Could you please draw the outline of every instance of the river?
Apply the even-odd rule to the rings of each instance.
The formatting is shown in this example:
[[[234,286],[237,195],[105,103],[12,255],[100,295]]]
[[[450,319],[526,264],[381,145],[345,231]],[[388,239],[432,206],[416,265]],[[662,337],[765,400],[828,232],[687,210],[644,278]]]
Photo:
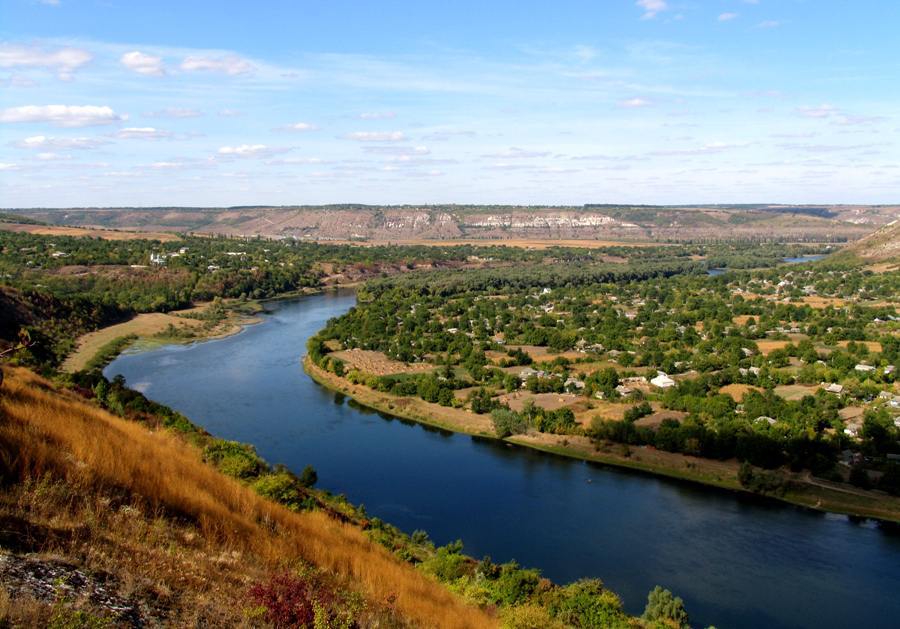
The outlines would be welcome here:
[[[270,304],[263,322],[225,339],[122,355],[105,370],[108,377],[120,374],[154,400],[170,405],[219,437],[250,443],[271,463],[284,463],[297,472],[309,463],[318,470],[320,486],[365,505],[369,513],[407,530],[424,529],[440,545],[461,537],[467,553],[503,561],[514,559],[559,582],[597,576],[622,597],[629,613],[641,613],[649,590],[659,583],[683,598],[695,626],[748,628],[841,627],[896,627],[900,612],[900,535],[885,527],[686,483],[564,458],[435,429],[373,413],[317,385],[302,372],[300,361],[308,337],[354,304],[354,294],[341,291]]]

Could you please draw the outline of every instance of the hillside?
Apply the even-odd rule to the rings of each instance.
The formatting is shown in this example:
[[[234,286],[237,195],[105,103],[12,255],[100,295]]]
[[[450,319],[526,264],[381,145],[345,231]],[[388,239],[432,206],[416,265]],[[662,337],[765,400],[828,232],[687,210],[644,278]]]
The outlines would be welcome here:
[[[8,369],[0,402],[0,478],[4,486],[0,502],[0,625],[40,626],[101,626],[103,618],[118,625],[260,626],[273,593],[316,600],[335,624],[348,615],[361,625],[469,627],[492,626],[496,620],[452,595],[447,589],[373,543],[359,528],[341,523],[319,511],[296,513],[263,499],[246,486],[203,463],[196,448],[165,431],[155,431],[117,417],[23,369]]]
[[[855,240],[899,216],[899,206],[795,206],[773,205],[726,206],[654,206],[598,205],[545,207],[525,206],[375,206],[346,204],[325,206],[200,208],[110,208],[18,209],[14,211],[30,219],[56,225],[164,232],[194,232],[204,234],[255,235],[329,241],[364,241],[383,242],[473,239],[507,240],[524,239],[627,240],[746,239],[834,241]]]
[[[846,252],[870,262],[885,263],[895,263],[900,262],[900,220],[895,220],[861,239],[847,248]]]

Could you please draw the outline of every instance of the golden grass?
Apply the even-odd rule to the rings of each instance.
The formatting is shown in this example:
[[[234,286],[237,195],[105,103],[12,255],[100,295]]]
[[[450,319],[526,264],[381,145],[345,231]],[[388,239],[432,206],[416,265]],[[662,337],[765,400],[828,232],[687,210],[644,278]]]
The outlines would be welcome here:
[[[49,382],[24,369],[7,369],[0,409],[0,470],[21,480],[51,476],[63,479],[73,487],[122,492],[149,512],[159,512],[191,522],[203,538],[227,551],[248,554],[273,567],[299,558],[346,579],[371,600],[384,601],[394,594],[398,612],[419,626],[460,627],[494,626],[497,622],[485,612],[467,605],[445,588],[374,544],[358,528],[336,521],[321,512],[295,513],[256,495],[253,491],[202,462],[197,449],[165,431],[151,432],[141,424],[120,419],[67,392],[55,390]]]
[[[343,361],[348,365],[364,373],[379,376],[383,375],[430,372],[436,369],[435,365],[424,363],[407,364],[390,358],[381,352],[355,348],[334,352],[330,355]]]
[[[47,225],[37,225],[13,223],[0,223],[0,229],[8,231],[52,236],[92,237],[107,240],[157,240],[165,242],[177,241],[181,238],[175,233],[127,231],[93,228],[74,227]]]

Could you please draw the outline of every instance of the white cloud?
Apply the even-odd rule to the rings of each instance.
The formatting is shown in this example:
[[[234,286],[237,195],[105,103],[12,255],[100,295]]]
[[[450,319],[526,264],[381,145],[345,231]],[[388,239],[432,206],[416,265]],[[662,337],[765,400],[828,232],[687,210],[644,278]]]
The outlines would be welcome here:
[[[60,4],[60,0],[38,0],[39,4],[50,6],[59,6]]]
[[[349,139],[364,142],[400,142],[406,140],[404,133],[399,131],[389,132],[369,132],[364,131],[360,132],[354,132],[347,134],[346,138]]]
[[[183,164],[179,162],[161,161],[151,163],[150,167],[154,169],[169,169],[181,167]]]
[[[182,70],[190,72],[197,71],[203,71],[217,73],[223,73],[232,76],[251,73],[257,68],[249,61],[235,55],[228,55],[216,57],[210,56],[201,56],[189,56],[184,59],[180,66]]]
[[[812,118],[827,118],[839,113],[839,109],[828,103],[812,107],[807,106],[798,108],[797,110],[802,116]]]
[[[396,113],[392,111],[386,111],[384,112],[364,112],[359,115],[359,119],[370,120],[392,119],[396,117]]]
[[[218,151],[219,155],[225,157],[262,157],[286,152],[290,149],[278,147],[272,147],[262,144],[256,144],[252,145],[246,144],[235,146],[223,146]]]
[[[116,133],[116,137],[122,139],[159,139],[171,137],[172,133],[151,127],[128,127],[120,130]]]
[[[190,118],[202,116],[203,112],[198,110],[187,108],[167,108],[162,110],[158,110],[146,113],[145,115],[149,117],[162,118]]]
[[[599,55],[596,49],[587,45],[576,45],[574,48],[574,54],[576,58],[585,63],[590,62]]]
[[[234,117],[242,115],[242,111],[234,109],[226,109],[219,110],[218,116],[223,117]]]
[[[757,24],[757,28],[767,29],[776,28],[780,26],[780,22],[776,20],[765,20]]]
[[[0,49],[0,68],[14,68],[29,67],[44,68],[56,72],[59,79],[70,80],[74,71],[92,60],[92,55],[83,49],[68,47],[49,52],[38,47],[17,45],[2,45]]]
[[[0,163],[0,171],[8,171],[15,170],[19,169],[17,164],[9,163]]]
[[[645,99],[638,97],[630,99],[624,100],[619,102],[619,106],[625,108],[640,108],[649,106],[653,103]]]
[[[129,69],[139,74],[146,75],[161,76],[165,74],[162,57],[146,54],[139,51],[132,51],[123,54],[120,59],[120,63]]]
[[[28,105],[24,106],[13,107],[0,110],[0,122],[8,123],[27,122],[47,123],[62,127],[78,127],[112,124],[125,120],[127,116],[116,114],[113,109],[107,106],[49,105],[40,106],[36,105]]]
[[[551,154],[547,151],[531,151],[517,147],[511,147],[503,151],[496,153],[486,154],[482,157],[509,159],[527,159],[545,157]]]
[[[641,18],[642,19],[654,19],[659,13],[668,9],[667,0],[637,0],[636,5],[645,10]]]
[[[107,143],[109,141],[98,138],[79,137],[71,138],[52,137],[41,135],[27,137],[13,144],[19,148],[36,149],[92,149]]]
[[[726,12],[720,14],[717,19],[721,22],[731,21],[737,18],[739,14],[732,12]]]
[[[431,151],[425,146],[366,146],[362,149],[367,153],[398,156],[420,156],[429,155]]]
[[[300,122],[287,125],[282,129],[293,131],[303,132],[308,131],[313,131],[318,129],[317,126],[310,123]]]
[[[35,155],[36,159],[43,161],[59,161],[71,159],[71,156],[59,154],[54,152],[42,152]]]

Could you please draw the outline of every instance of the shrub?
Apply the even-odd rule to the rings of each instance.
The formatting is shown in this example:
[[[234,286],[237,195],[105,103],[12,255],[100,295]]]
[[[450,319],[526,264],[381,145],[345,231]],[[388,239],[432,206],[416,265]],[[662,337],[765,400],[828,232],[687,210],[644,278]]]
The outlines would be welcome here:
[[[285,471],[280,471],[265,475],[260,477],[252,484],[252,488],[260,495],[275,501],[290,508],[296,509],[300,507],[302,498],[297,479],[289,473]]]
[[[422,569],[438,578],[439,580],[447,582],[456,580],[465,575],[469,569],[469,559],[465,556],[461,554],[462,548],[461,543],[452,543],[445,546],[438,548],[436,554],[422,563]]]
[[[504,438],[508,436],[525,432],[526,428],[526,423],[523,417],[517,413],[509,409],[503,408],[496,408],[491,413],[491,417],[495,432],[499,438]]]
[[[676,597],[668,590],[657,585],[648,595],[648,601],[641,619],[652,622],[658,622],[675,627],[684,628],[689,627],[689,618],[681,597]]]
[[[264,462],[257,454],[253,446],[237,442],[216,439],[204,448],[204,460],[212,463],[224,473],[235,478],[248,479],[258,476],[265,467]]]
[[[604,588],[602,582],[596,579],[585,579],[560,588],[555,592],[549,607],[553,617],[569,626],[589,628],[629,627],[628,617],[622,610],[621,600],[612,592]]]
[[[362,602],[357,596],[335,590],[327,584],[313,571],[306,570],[296,574],[286,572],[273,575],[266,581],[252,585],[248,594],[252,602],[264,610],[263,615],[266,620],[275,627],[325,627],[334,628],[355,626],[356,617],[362,610]]]
[[[539,570],[533,569],[523,569],[514,561],[503,565],[500,569],[500,575],[497,579],[495,588],[497,597],[497,602],[506,605],[514,605],[526,601],[536,589],[540,580]]]

